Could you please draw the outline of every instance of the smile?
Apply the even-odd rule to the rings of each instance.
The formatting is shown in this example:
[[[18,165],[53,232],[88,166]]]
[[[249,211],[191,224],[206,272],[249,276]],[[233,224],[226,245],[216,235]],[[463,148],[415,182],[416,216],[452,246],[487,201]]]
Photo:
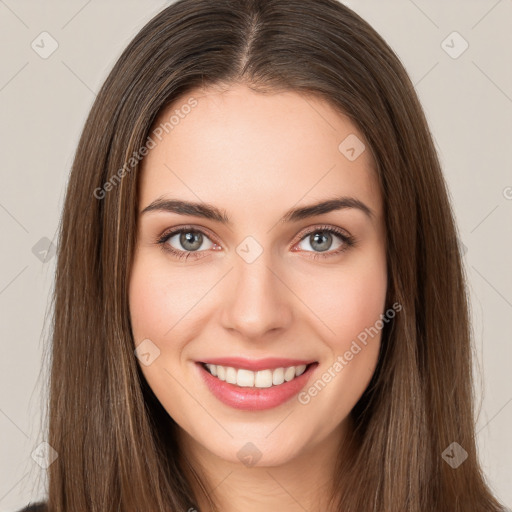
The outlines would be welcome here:
[[[222,403],[232,408],[250,411],[257,411],[269,409],[279,406],[290,400],[300,392],[307,384],[318,365],[318,362],[309,363],[305,361],[280,360],[262,361],[252,364],[234,358],[229,361],[223,360],[226,364],[198,362],[196,363],[200,376],[210,393]],[[253,369],[246,368],[253,365]]]

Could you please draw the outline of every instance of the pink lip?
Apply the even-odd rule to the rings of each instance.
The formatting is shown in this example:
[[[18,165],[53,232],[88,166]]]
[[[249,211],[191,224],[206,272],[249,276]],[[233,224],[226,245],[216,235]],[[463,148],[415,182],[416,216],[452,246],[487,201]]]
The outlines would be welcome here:
[[[200,362],[231,367],[238,369],[245,369],[253,371],[268,369],[274,369],[283,367],[286,368],[292,366],[308,365],[315,361],[308,360],[310,361],[305,360],[282,358],[267,358],[254,360],[238,357],[231,357],[227,358],[210,358]]]
[[[220,380],[212,375],[204,368],[202,363],[196,363],[199,371],[207,386],[214,396],[225,404],[231,407],[242,410],[255,411],[264,410],[279,406],[289,400],[300,392],[306,385],[318,363],[310,364],[302,375],[280,385],[267,388],[246,388],[237,386]],[[283,366],[296,366],[296,364],[287,364]],[[270,369],[269,365],[264,367]]]

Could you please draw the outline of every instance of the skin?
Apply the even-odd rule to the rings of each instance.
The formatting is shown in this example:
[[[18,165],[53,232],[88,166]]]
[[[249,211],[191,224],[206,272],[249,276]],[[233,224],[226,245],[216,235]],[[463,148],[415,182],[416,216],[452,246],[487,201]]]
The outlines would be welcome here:
[[[319,364],[309,383],[314,383],[351,345],[352,341],[384,313],[387,281],[385,233],[382,199],[371,154],[368,149],[352,162],[337,147],[351,133],[364,140],[357,127],[323,100],[289,91],[269,94],[256,93],[244,85],[233,85],[226,89],[195,90],[169,107],[166,118],[192,96],[199,102],[145,157],[140,182],[138,240],[131,276],[129,296],[133,333],[136,345],[149,338],[161,353],[149,366],[142,366],[143,373],[158,399],[180,427],[179,440],[187,457],[202,468],[212,495],[223,511],[324,510],[325,491],[332,480],[335,455],[351,430],[349,413],[366,388],[376,367],[380,342],[380,332],[305,406],[296,397],[268,411],[245,411],[233,409],[215,398],[199,377],[196,362],[212,357],[238,355],[256,359],[272,356],[316,360]],[[177,259],[156,242],[170,228],[188,225],[206,232],[198,259]],[[162,197],[214,204],[232,219],[229,227],[217,221],[172,212],[154,211],[141,213],[149,204]],[[373,211],[372,219],[356,208],[344,208],[294,222],[277,223],[287,210],[340,196],[355,197]],[[331,249],[321,252],[312,245],[309,228],[321,230],[324,226],[338,228],[356,239],[356,244],[335,255],[344,242],[333,234]],[[250,265],[235,250],[249,234],[264,252]],[[247,468],[236,455],[250,441],[262,455],[257,464]],[[165,243],[186,252],[177,235]],[[312,254],[331,254],[323,259],[313,259]],[[208,510],[202,497],[199,505]]]

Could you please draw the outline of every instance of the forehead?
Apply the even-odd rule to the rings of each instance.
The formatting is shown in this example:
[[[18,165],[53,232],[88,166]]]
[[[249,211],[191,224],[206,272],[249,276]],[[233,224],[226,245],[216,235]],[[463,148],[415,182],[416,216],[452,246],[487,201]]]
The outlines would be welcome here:
[[[193,201],[204,201],[221,205],[228,211],[242,208],[247,215],[264,210],[279,213],[291,206],[339,195],[355,196],[367,203],[379,214],[381,207],[381,198],[373,159],[367,146],[363,151],[364,138],[351,120],[318,97],[293,92],[265,93],[256,92],[243,85],[238,85],[222,91],[217,89],[195,90],[179,98],[160,115],[153,129],[152,138],[156,144],[143,161],[140,194],[141,209],[156,198],[167,195]]]

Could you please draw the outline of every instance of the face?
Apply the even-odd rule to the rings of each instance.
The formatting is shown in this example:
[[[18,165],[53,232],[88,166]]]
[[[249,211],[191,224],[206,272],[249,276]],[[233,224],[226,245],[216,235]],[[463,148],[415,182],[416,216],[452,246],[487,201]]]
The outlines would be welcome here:
[[[198,90],[177,101],[162,117],[162,123],[175,116],[166,129],[156,129],[150,151],[144,159],[139,190],[138,242],[130,280],[129,298],[133,333],[143,374],[160,402],[198,451],[241,465],[250,457],[254,465],[281,465],[341,435],[350,412],[368,385],[377,363],[387,284],[383,206],[372,157],[355,125],[320,99],[291,92],[259,94],[239,84],[227,90]]]

